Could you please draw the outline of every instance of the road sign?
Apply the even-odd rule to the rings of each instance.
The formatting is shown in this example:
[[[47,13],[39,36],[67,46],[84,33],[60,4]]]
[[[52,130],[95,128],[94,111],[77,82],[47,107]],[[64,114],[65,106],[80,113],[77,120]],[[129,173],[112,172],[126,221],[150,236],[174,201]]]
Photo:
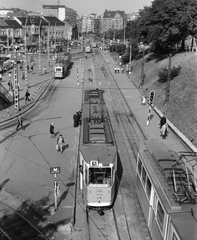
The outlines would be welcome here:
[[[155,93],[154,89],[153,91],[152,89],[149,94],[149,100],[150,104],[154,101]]]
[[[57,174],[61,172],[61,171],[60,167],[51,167],[50,169],[50,173],[53,174]]]

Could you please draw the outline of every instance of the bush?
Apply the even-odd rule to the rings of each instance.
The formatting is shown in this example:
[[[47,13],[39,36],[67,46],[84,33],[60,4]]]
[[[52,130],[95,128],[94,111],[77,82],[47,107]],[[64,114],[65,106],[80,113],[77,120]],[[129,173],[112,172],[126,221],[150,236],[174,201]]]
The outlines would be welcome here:
[[[167,82],[168,78],[168,71],[167,67],[165,68],[160,71],[159,71],[158,75],[159,77],[158,81],[162,83]],[[177,76],[179,75],[181,68],[182,67],[178,65],[177,67],[174,66],[171,70],[171,80],[172,80]]]

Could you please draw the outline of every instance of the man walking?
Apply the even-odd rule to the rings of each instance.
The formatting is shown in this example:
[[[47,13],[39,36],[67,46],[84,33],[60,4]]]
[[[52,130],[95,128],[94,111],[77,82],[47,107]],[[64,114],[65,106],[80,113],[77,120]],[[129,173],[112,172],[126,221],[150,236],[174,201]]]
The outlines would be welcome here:
[[[28,88],[25,94],[25,101],[31,101],[29,98],[30,94]]]
[[[18,130],[18,129],[21,125],[21,129],[23,129],[23,121],[20,115],[18,117],[18,124],[16,128],[17,132]]]

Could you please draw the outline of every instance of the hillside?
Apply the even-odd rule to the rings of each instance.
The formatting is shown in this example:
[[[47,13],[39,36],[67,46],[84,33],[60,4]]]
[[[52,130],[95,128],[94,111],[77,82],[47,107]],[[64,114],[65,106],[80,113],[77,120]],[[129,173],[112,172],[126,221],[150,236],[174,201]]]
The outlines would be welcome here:
[[[155,90],[156,95],[155,98],[154,103],[167,117],[188,139],[197,147],[197,52],[185,52],[183,53],[178,53],[172,57],[172,62],[171,67],[181,65],[181,71],[179,75],[171,81],[170,86],[170,101],[164,106],[166,83],[158,83],[158,72],[162,69],[168,66],[169,59],[167,58],[160,60],[156,58],[150,61],[146,60],[150,58],[150,54],[145,56],[145,68],[144,66],[145,79],[144,84],[141,89],[148,98],[150,90]],[[141,74],[141,65],[142,59],[132,62],[133,70],[130,78],[138,87]]]

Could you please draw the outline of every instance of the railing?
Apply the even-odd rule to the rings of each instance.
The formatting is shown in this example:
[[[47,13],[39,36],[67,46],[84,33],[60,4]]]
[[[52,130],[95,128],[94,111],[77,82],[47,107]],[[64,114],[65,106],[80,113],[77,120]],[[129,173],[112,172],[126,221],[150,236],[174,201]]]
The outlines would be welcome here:
[[[0,83],[0,92],[9,102],[13,102],[13,97],[5,87]]]

